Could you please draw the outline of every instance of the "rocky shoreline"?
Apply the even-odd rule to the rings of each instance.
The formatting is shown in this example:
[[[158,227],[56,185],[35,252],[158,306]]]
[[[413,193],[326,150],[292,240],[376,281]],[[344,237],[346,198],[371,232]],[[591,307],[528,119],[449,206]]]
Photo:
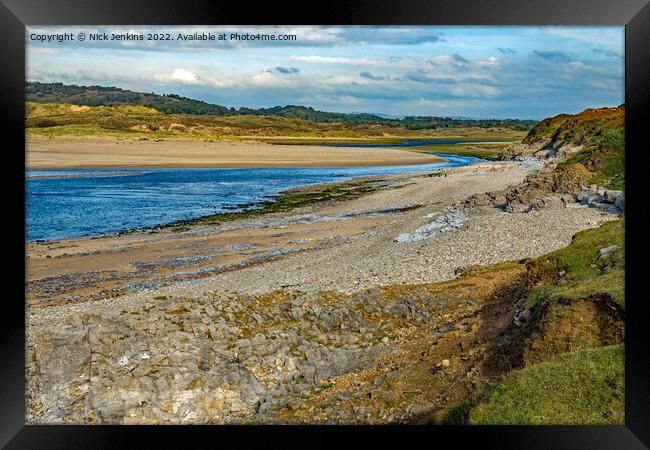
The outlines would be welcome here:
[[[241,229],[268,230],[276,241],[283,233],[294,243],[320,242],[266,261],[217,274],[93,302],[77,302],[56,306],[31,305],[27,311],[27,423],[408,423],[472,392],[472,379],[490,368],[490,340],[513,321],[524,267],[514,261],[539,256],[568,245],[576,232],[591,228],[618,217],[624,207],[624,194],[592,187],[572,187],[574,194],[550,189],[552,161],[527,160],[484,163],[442,171],[439,176],[411,175],[388,187],[349,200],[315,205],[293,211],[188,231],[186,235],[231,233]],[[497,264],[487,276],[478,267]],[[422,390],[422,377],[436,382]],[[321,225],[314,241],[309,229]],[[179,236],[164,234],[172,243]]]

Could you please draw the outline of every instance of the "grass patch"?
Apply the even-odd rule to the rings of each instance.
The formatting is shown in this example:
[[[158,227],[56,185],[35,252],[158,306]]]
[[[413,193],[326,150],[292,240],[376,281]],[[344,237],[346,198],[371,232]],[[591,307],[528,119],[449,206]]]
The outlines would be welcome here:
[[[587,109],[577,114],[561,114],[541,121],[531,129],[522,142],[526,144],[531,144],[541,140],[552,142],[556,148],[569,144],[578,145],[596,146],[609,131],[624,127],[625,114],[623,105],[616,108],[609,108]]]
[[[526,301],[526,308],[532,308],[542,300],[551,300],[559,298],[574,299],[606,294],[622,306],[625,306],[624,291],[625,251],[624,242],[625,218],[605,223],[598,228],[577,233],[569,246],[554,252],[535,259],[528,263],[528,276],[536,285],[530,292]],[[614,252],[599,258],[599,249],[616,246]]]
[[[479,393],[445,411],[437,417],[437,422],[448,424],[524,424],[529,425],[552,424],[596,424],[619,425],[624,423],[624,345],[616,345],[560,355],[548,361],[509,373],[502,379],[487,386]]]

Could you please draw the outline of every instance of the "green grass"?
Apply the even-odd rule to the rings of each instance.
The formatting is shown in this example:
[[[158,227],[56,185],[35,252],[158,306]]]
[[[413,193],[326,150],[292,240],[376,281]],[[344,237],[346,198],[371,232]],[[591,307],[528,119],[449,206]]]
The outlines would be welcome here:
[[[624,128],[618,128],[605,134],[599,145],[599,152],[592,157],[597,173],[594,182],[598,184],[612,189],[623,190],[625,185],[625,133]]]
[[[370,138],[358,137],[340,138],[334,137],[312,138],[302,138],[298,137],[294,138],[279,137],[281,138],[265,137],[254,137],[249,140],[276,145],[320,145],[343,144],[398,144],[407,140],[411,140],[411,138],[396,138],[376,137]]]
[[[438,129],[410,131],[411,134],[403,137],[397,136],[388,137],[384,136],[372,136],[367,138],[359,137],[324,137],[315,138],[258,137],[252,137],[251,140],[257,140],[268,144],[299,145],[340,144],[399,144],[405,141],[413,141],[437,139],[469,139],[477,142],[492,141],[509,141],[497,144],[480,144],[489,154],[492,147],[500,147],[508,145],[512,141],[519,141],[525,136],[526,132],[517,130],[498,128],[455,128],[451,129]],[[464,145],[433,144],[429,146],[416,147],[420,149],[436,150],[440,148],[463,151]]]
[[[439,415],[437,422],[452,424],[524,424],[529,425],[552,424],[596,424],[619,425],[624,423],[624,345],[616,345],[560,355],[552,359],[508,374],[502,379],[487,386],[478,394],[466,401],[452,407]]]
[[[592,173],[589,182],[609,189],[620,190],[624,190],[625,186],[625,129],[622,127],[607,131],[602,136],[597,144],[589,146],[584,150],[560,163],[558,167],[566,167],[575,164],[581,164],[588,168]]]
[[[624,242],[624,235],[625,223],[623,219],[608,222],[595,229],[582,231],[574,236],[572,243],[568,246],[555,252],[537,258],[529,263],[529,272],[549,281],[532,290],[528,296],[526,303],[526,308],[532,308],[542,300],[551,300],[559,298],[574,299],[606,294],[624,307],[625,303],[624,294],[625,251]],[[598,250],[614,245],[619,246],[614,252],[602,258],[598,258]],[[560,284],[559,279],[567,280],[565,284]],[[562,271],[566,272],[563,276],[558,275]]]

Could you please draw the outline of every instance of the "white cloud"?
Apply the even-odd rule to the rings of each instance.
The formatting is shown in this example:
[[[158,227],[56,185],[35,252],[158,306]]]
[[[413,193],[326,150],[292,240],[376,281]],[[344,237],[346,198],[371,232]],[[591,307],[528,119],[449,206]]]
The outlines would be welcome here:
[[[478,66],[485,67],[494,67],[499,65],[499,61],[496,57],[492,56],[491,56],[485,60],[477,60],[476,63]]]
[[[198,81],[194,73],[191,72],[184,69],[179,68],[174,70],[174,71],[171,75],[171,79],[191,84],[197,83]]]
[[[623,38],[622,27],[589,27],[545,26],[538,29],[542,34],[548,35],[565,39],[569,39],[588,44],[617,49],[623,45]]]
[[[165,74],[155,74],[153,78],[156,81],[162,83],[179,82],[183,84],[196,85],[201,84],[201,83],[193,72],[184,69],[178,68],[171,73]]]
[[[313,55],[308,56],[289,56],[287,59],[291,61],[296,61],[321,64],[334,64],[357,65],[373,65],[386,64],[380,61],[366,58],[357,58],[335,57]]]
[[[503,27],[497,29],[474,27],[325,27],[303,26],[261,27],[197,27],[171,27],[172,32],[214,31],[297,34],[297,42],[197,42],[137,43],[103,42],[48,45],[32,43],[28,45],[27,71],[29,79],[41,81],[58,81],[71,84],[116,86],[137,91],[173,93],[229,106],[257,107],[284,104],[302,104],[332,111],[366,111],[408,115],[425,113],[492,116],[511,115],[542,117],[564,111],[575,111],[586,105],[612,105],[622,102],[623,65],[621,57],[623,46],[621,29],[612,28]],[[127,32],[145,32],[151,27],[65,27],[68,31],[98,29]],[[548,57],[531,60],[531,53],[536,51]],[[53,32],[53,27],[38,27],[44,32]],[[553,55],[560,56],[558,61],[551,61]]]

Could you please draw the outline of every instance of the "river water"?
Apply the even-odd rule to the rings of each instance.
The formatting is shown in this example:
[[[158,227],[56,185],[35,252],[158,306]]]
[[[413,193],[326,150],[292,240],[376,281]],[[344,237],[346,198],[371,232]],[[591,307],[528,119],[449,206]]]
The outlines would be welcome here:
[[[481,160],[477,158],[449,155],[439,155],[446,159],[444,163],[417,165],[320,168],[165,169],[81,169],[59,170],[29,170],[26,174],[26,241],[47,240],[108,234],[156,226],[232,210],[235,205],[249,205],[241,209],[268,199],[289,188],[324,183],[345,181],[355,177],[436,171],[445,168],[465,165]]]

